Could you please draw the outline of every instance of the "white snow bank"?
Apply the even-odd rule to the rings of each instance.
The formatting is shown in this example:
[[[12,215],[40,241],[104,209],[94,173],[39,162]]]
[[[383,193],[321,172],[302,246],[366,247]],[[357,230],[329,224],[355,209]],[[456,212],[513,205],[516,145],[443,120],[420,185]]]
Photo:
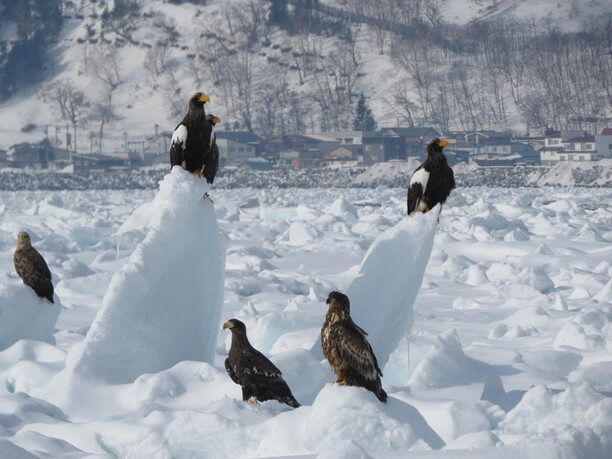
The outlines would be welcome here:
[[[209,188],[205,181],[175,167],[160,184],[160,189],[153,202],[145,239],[139,244],[126,263],[114,276],[104,297],[102,306],[83,342],[71,349],[65,371],[78,373],[113,383],[126,383],[145,373],[154,373],[170,367],[183,360],[196,360],[212,362],[219,327],[223,296],[225,254],[224,241],[219,232],[213,204],[202,196]]]
[[[419,363],[416,367],[409,382],[413,385],[420,387],[440,388],[466,384],[477,381],[482,381],[488,367],[484,363],[466,356],[460,343],[455,329],[451,329],[438,336],[436,345]]]
[[[356,278],[351,283],[346,291],[351,303],[351,315],[355,323],[364,328],[368,334],[368,339],[377,357],[380,367],[384,368],[391,354],[396,348],[403,336],[411,331],[414,320],[413,304],[421,285],[431,253],[436,229],[436,222],[439,212],[439,207],[426,214],[418,214],[404,218],[397,224],[378,236],[365,255]],[[312,349],[317,355],[322,355],[319,340]]]
[[[571,386],[564,391],[556,394],[545,386],[536,386],[528,391],[517,406],[507,414],[506,418],[498,426],[507,434],[530,434],[543,433],[556,429],[562,430],[565,426],[580,429],[591,429],[601,436],[603,441],[612,446],[612,400],[596,392],[587,383],[576,386]],[[595,456],[582,456],[586,457],[597,457]]]
[[[352,204],[342,197],[339,197],[331,204],[327,210],[327,214],[330,214],[340,218],[350,219],[351,218],[358,218],[358,212],[356,208]]]
[[[55,344],[54,331],[62,306],[61,302],[58,297],[54,295],[54,304],[49,303],[48,301],[37,296],[34,290],[20,282],[12,282],[0,280],[0,350],[6,349],[21,339],[30,339]]]

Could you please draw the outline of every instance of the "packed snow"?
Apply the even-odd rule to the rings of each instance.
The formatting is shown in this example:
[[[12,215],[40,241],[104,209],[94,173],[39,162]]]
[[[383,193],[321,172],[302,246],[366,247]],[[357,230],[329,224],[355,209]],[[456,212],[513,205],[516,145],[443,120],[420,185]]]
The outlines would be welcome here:
[[[485,458],[609,458],[612,454],[612,243],[612,214],[609,189],[553,188],[460,188],[453,191],[436,224],[437,213],[405,217],[405,188],[273,188],[209,189],[204,182],[175,168],[155,190],[44,191],[0,192],[0,457],[214,457],[404,458],[470,457]],[[365,329],[384,369],[383,385],[390,397],[385,405],[363,388],[338,386],[328,363],[315,353],[326,309],[325,300],[331,289],[349,293],[354,320]],[[229,379],[222,365],[229,348],[229,335],[220,333],[222,322],[234,316],[245,322],[251,343],[273,361],[303,406],[293,410],[272,400],[257,406],[242,402],[240,388]],[[41,302],[16,276],[11,260],[18,230],[27,230],[52,271],[56,290],[56,306]]]

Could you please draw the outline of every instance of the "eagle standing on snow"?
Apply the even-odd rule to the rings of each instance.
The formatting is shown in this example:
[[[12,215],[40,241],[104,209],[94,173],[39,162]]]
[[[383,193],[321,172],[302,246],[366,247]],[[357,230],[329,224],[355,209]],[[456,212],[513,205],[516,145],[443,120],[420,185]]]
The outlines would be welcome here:
[[[428,156],[425,162],[417,168],[411,177],[407,197],[407,213],[410,215],[417,211],[425,213],[432,209],[438,203],[443,204],[446,200],[455,185],[454,175],[452,169],[448,166],[447,159],[443,152],[443,148],[448,145],[448,141],[435,138],[427,145],[427,152]]]
[[[252,347],[247,337],[245,324],[238,319],[231,319],[223,324],[223,329],[230,329],[232,336],[231,346],[228,357],[225,361],[225,367],[228,374],[234,382],[242,387],[243,400],[254,404],[258,401],[275,400],[296,408],[300,405],[293,396],[288,386],[282,377],[281,371],[268,359],[261,353]]]
[[[212,183],[218,167],[218,156],[211,155],[211,148],[212,123],[206,116],[203,105],[210,100],[209,96],[198,92],[190,99],[188,112],[173,133],[170,152],[171,167],[179,165],[186,170],[201,177],[205,176],[208,183]]]
[[[378,365],[376,357],[366,337],[367,333],[354,323],[350,315],[350,305],[349,298],[344,294],[334,291],[329,294],[326,302],[329,306],[325,321],[321,331],[321,338],[323,353],[337,376],[337,384],[344,385],[360,386],[374,393],[380,401],[386,402],[387,396],[381,385],[382,372]]]
[[[45,298],[54,304],[53,296],[54,288],[51,279],[51,273],[44,259],[36,249],[32,247],[29,234],[21,231],[18,235],[18,240],[16,249],[14,253],[14,265],[17,273],[25,284],[33,289],[39,297]]]

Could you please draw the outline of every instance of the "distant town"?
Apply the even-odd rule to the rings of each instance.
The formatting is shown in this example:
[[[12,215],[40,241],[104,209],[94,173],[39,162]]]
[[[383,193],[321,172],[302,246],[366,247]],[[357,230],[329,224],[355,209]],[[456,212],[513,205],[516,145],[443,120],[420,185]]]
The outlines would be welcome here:
[[[293,168],[337,168],[366,167],[378,162],[416,160],[424,159],[426,143],[433,138],[442,137],[450,141],[445,150],[451,164],[464,163],[482,166],[553,165],[563,161],[593,163],[612,157],[612,128],[606,128],[595,134],[576,130],[547,131],[541,136],[516,136],[511,133],[486,130],[480,131],[454,131],[442,133],[432,127],[405,127],[383,128],[376,131],[342,131],[311,134],[290,134],[265,139],[247,131],[217,131],[215,137],[221,153],[221,165],[249,169]],[[72,151],[71,146],[71,134],[67,128],[64,132],[56,132],[37,143],[22,143],[13,145],[6,151],[0,149],[0,169],[52,170],[78,174],[132,169],[167,163],[172,131],[158,132],[140,140],[124,140],[122,151],[110,153]]]

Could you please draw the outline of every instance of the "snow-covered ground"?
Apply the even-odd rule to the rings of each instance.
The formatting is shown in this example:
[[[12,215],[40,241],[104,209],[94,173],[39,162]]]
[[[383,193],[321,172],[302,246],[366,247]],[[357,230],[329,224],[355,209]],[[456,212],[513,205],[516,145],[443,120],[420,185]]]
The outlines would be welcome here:
[[[115,273],[145,269],[136,262],[150,258],[152,217],[157,190],[0,192],[0,320],[22,301],[31,309],[35,298],[23,289],[11,263],[17,231],[29,231],[33,244],[47,258],[62,307],[53,338],[29,336],[0,351],[0,457],[143,457],[282,457],[549,458],[606,458],[612,455],[612,218],[611,189],[551,188],[461,188],[455,191],[442,211],[423,283],[416,298],[411,336],[403,336],[384,369],[383,384],[390,397],[385,405],[363,389],[336,386],[328,364],[310,352],[322,325],[328,291],[347,290],[359,275],[362,260],[379,235],[399,233],[405,209],[405,189],[380,187],[375,189],[212,189],[217,222],[226,244],[224,303],[220,321],[235,317],[246,323],[250,341],[278,366],[302,407],[294,410],[270,401],[257,406],[241,402],[240,389],[226,374],[223,366],[230,335],[219,330],[213,363],[185,359],[164,370],[141,375],[129,382],[71,373],[72,390],[60,384],[86,339],[95,338],[94,328],[108,288]],[[190,246],[189,219],[166,200],[166,224],[172,224],[178,240],[162,239],[157,264],[177,256],[171,249]],[[125,333],[114,334],[115,352],[156,359],[134,346],[145,341]],[[154,279],[134,274],[133,302],[142,302],[143,290],[159,288]],[[376,264],[381,283],[406,267]],[[169,336],[174,332],[157,325],[157,332]],[[197,263],[183,251],[184,265]],[[379,323],[371,342],[381,341]],[[375,331],[368,323],[358,323],[373,335]],[[135,317],[128,303],[125,317]],[[142,310],[140,319],[151,320]]]

